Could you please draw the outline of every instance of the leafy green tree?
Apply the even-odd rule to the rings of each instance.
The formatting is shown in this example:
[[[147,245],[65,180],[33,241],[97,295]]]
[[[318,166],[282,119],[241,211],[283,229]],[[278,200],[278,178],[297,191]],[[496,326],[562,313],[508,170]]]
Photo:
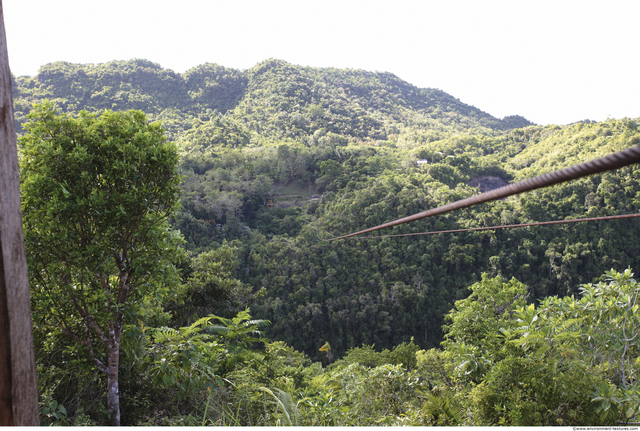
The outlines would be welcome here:
[[[491,367],[480,384],[471,391],[470,395],[477,422],[510,425],[545,425],[612,424],[617,420],[625,423],[640,412],[640,391],[637,386],[638,360],[639,354],[637,337],[639,326],[637,311],[638,285],[629,269],[623,273],[608,271],[604,282],[584,285],[581,289],[581,298],[577,299],[573,296],[544,298],[537,307],[533,304],[515,310],[513,317],[516,323],[499,329],[503,342],[502,359]]]
[[[119,375],[121,338],[126,324],[141,319],[170,294],[178,279],[173,263],[177,255],[180,235],[170,229],[166,219],[177,209],[179,177],[176,170],[178,155],[174,145],[165,141],[161,125],[148,123],[144,114],[138,111],[115,113],[106,111],[100,115],[83,112],[76,118],[66,114],[58,115],[52,103],[44,103],[34,108],[25,127],[27,134],[19,140],[22,154],[21,172],[25,241],[29,265],[33,307],[36,325],[52,333],[62,333],[78,346],[79,352],[107,377],[107,402],[113,426],[120,423]]]
[[[446,333],[446,339],[442,344],[456,357],[457,369],[463,375],[479,379],[486,371],[486,366],[494,360],[501,348],[503,341],[500,337],[500,331],[515,325],[514,312],[526,303],[527,288],[515,279],[505,282],[502,277],[489,278],[487,274],[482,274],[482,281],[473,284],[470,288],[472,292],[467,298],[456,302],[455,307],[445,318],[452,323],[445,327]]]
[[[605,280],[596,284],[586,284],[581,289],[582,298],[576,305],[573,301],[567,305],[569,309],[574,303],[579,310],[578,314],[583,317],[583,340],[587,342],[589,347],[585,349],[585,353],[590,352],[595,362],[609,364],[612,380],[617,381],[622,388],[626,389],[633,387],[638,391],[638,380],[640,371],[638,361],[640,357],[640,315],[638,311],[640,307],[640,284],[633,278],[633,274],[630,268],[621,273],[613,270],[605,272]]]
[[[605,280],[595,284],[590,283],[582,286],[580,300],[571,295],[563,298],[551,297],[545,298],[537,308],[532,304],[515,312],[518,326],[512,333],[513,337],[510,343],[520,346],[530,357],[549,363],[560,362],[573,359],[575,369],[577,357],[592,369],[591,374],[601,373],[608,377],[608,381],[599,382],[591,399],[596,402],[601,415],[600,421],[609,417],[623,421],[628,421],[640,412],[640,389],[637,382],[639,369],[640,343],[638,336],[640,329],[640,319],[638,315],[640,288],[629,268],[622,273],[613,270],[605,272]]]
[[[612,424],[606,422],[602,423],[589,395],[594,385],[601,381],[601,375],[589,366],[586,362],[579,360],[551,360],[547,357],[523,356],[515,354],[508,356],[493,366],[484,380],[469,392],[467,401],[471,407],[476,425],[529,426],[545,426],[560,425],[564,426]]]

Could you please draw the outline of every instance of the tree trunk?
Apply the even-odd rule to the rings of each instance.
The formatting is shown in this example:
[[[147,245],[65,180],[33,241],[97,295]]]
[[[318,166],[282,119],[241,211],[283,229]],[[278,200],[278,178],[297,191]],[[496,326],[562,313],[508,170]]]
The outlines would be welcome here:
[[[39,426],[39,419],[34,351],[26,259],[24,247],[20,203],[17,151],[12,100],[11,82],[1,1],[0,2],[0,425]]]
[[[108,410],[111,415],[110,426],[120,426],[119,390],[119,349],[121,334],[121,325],[116,324],[114,329],[112,325],[110,337],[111,341],[108,351],[107,379],[108,385],[107,398]]]

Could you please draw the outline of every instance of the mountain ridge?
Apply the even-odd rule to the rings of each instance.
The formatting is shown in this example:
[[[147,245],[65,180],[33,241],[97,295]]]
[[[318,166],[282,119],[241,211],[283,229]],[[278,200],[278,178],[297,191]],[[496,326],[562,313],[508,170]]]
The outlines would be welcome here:
[[[209,110],[225,114],[234,109],[251,93],[263,94],[273,99],[273,94],[279,92],[286,98],[294,98],[303,110],[313,104],[329,105],[334,102],[347,108],[344,113],[355,114],[347,102],[354,102],[370,113],[393,114],[393,108],[418,111],[433,118],[442,118],[445,113],[457,113],[459,123],[474,123],[495,130],[506,130],[516,127],[524,127],[534,124],[519,116],[510,116],[500,120],[438,89],[417,87],[388,72],[372,72],[356,69],[317,68],[297,66],[281,60],[267,59],[244,71],[209,63],[196,66],[180,74],[143,58],[95,64],[82,64],[59,61],[43,65],[36,76],[14,77],[14,96],[19,124],[29,108],[23,101],[27,99],[32,102],[48,98],[57,102],[63,110],[95,109],[110,109],[114,110],[139,109],[156,116],[167,110],[177,110],[195,115],[206,115]],[[274,74],[281,78],[286,77],[286,82],[273,81]],[[336,86],[339,90],[326,92],[327,86]],[[271,100],[282,105],[282,100]]]

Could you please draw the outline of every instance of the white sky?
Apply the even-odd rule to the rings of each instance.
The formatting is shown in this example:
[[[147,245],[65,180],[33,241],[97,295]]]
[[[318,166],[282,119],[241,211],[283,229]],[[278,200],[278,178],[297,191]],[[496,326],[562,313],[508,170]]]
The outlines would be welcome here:
[[[244,70],[270,57],[304,66],[350,68],[390,72],[419,87],[439,88],[459,99],[499,118],[517,113],[538,124],[564,124],[586,119],[601,121],[607,118],[640,118],[640,0],[383,0],[314,0],[2,0],[10,63],[14,75],[36,75],[40,66],[53,61],[91,63],[144,58],[180,73],[206,62]]]

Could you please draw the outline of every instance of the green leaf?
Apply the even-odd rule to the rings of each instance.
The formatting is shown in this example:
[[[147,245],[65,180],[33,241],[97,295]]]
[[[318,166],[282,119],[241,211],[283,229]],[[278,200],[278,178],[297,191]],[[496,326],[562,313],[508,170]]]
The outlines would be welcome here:
[[[162,379],[165,386],[169,386],[171,383],[171,376],[172,375],[167,374],[163,375]]]

